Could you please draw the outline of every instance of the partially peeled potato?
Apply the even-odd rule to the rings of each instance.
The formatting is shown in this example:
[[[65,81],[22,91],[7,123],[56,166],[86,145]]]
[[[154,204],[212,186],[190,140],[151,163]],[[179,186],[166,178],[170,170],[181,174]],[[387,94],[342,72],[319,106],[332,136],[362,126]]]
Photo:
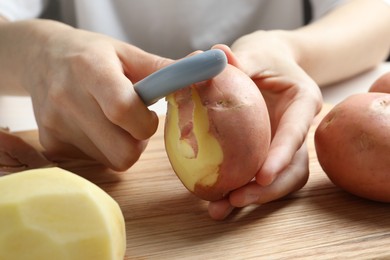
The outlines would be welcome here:
[[[245,74],[234,66],[228,64],[224,71],[217,76],[210,80],[195,84],[172,94],[167,97],[168,105],[165,127],[165,143],[166,151],[173,169],[186,188],[200,198],[205,200],[212,201],[222,199],[233,190],[243,186],[252,180],[261,167],[268,153],[271,137],[270,123],[266,104],[256,84]]]

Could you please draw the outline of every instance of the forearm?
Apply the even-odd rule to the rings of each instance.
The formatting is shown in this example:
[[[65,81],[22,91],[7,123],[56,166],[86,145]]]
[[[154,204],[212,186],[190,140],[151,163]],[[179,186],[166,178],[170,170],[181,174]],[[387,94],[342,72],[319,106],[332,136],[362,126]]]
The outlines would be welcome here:
[[[34,77],[27,77],[33,73],[34,69],[39,63],[44,61],[38,60],[39,52],[45,49],[45,43],[50,36],[52,30],[55,31],[54,27],[63,26],[56,22],[39,20],[35,20],[16,22],[7,22],[4,18],[0,18],[0,89],[2,94],[23,95],[27,95],[26,87],[30,82],[26,82]]]
[[[294,31],[287,33],[287,37],[293,47],[295,57],[302,68],[320,85],[326,85],[346,78],[374,67],[382,61],[388,56],[390,48],[390,7],[381,1],[375,0],[355,0],[347,3],[316,22],[310,25]]]

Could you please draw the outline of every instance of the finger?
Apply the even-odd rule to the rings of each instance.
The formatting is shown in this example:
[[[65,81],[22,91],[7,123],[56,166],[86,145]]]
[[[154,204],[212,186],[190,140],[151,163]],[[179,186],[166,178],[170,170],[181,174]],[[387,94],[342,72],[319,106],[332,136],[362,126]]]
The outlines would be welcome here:
[[[98,75],[98,79],[94,83],[88,85],[90,95],[96,100],[99,106],[97,109],[103,112],[106,118],[112,123],[123,129],[136,139],[139,140],[146,140],[155,133],[158,125],[158,117],[155,112],[149,110],[142,101],[135,91],[132,83],[123,73],[121,64],[107,62],[105,66],[97,71]]]
[[[114,124],[122,128],[137,140],[145,140],[151,137],[157,130],[159,120],[157,114],[153,111],[149,110],[137,94],[132,86],[131,82],[124,78],[122,78],[122,82],[110,84],[113,87],[105,88],[105,92],[98,92],[95,96],[106,117]],[[118,77],[122,77],[120,74]]]
[[[44,131],[40,129],[39,134],[40,143],[44,148],[44,153],[47,158],[51,161],[56,162],[60,162],[71,159],[91,160],[95,160],[107,166],[109,163],[107,159],[96,147],[89,139],[84,136],[79,136],[78,131],[67,129],[69,130],[65,130],[65,126],[60,128],[66,131],[64,132],[72,133],[72,138],[75,138],[77,141],[77,146],[72,144],[74,139],[71,139],[65,134],[54,134],[53,131]]]
[[[106,149],[102,151],[98,147],[94,142],[87,137],[73,139],[76,137],[69,138],[57,138],[52,135],[47,135],[44,137],[40,138],[42,145],[45,149],[44,154],[50,160],[56,162],[72,159],[89,160],[93,160],[102,164],[111,169],[118,171],[124,171],[133,165],[138,159],[146,144],[145,142],[139,142],[136,144],[142,148],[134,149],[134,145],[130,145],[130,149],[123,151],[115,145],[111,148]],[[115,140],[111,139],[111,144],[118,144]]]
[[[99,105],[88,92],[84,92],[80,90],[77,95],[72,95],[72,91],[66,98],[56,101],[61,103],[56,106],[49,106],[51,109],[45,109],[46,113],[38,119],[43,138],[47,138],[45,142],[47,147],[50,145],[50,150],[53,151],[60,149],[56,154],[69,154],[72,149],[68,149],[64,144],[67,143],[74,146],[87,155],[115,170],[121,171],[127,169],[136,162],[146,145],[146,142],[138,141],[127,132],[107,119]],[[58,149],[56,143],[59,143]],[[56,112],[55,107],[58,107]],[[78,156],[81,155],[74,153]]]
[[[34,109],[37,115],[36,121],[37,121],[39,133],[39,140],[45,151],[52,158],[59,158],[63,157],[72,158],[80,158],[85,159],[90,158],[94,158],[100,161],[103,161],[104,156],[100,153],[89,139],[80,129],[78,123],[71,115],[75,109],[76,105],[70,105],[64,93],[64,99],[55,99],[53,100],[49,98],[39,106],[34,106]],[[86,147],[83,151],[76,147]],[[75,100],[72,97],[71,100]],[[54,101],[55,105],[52,104]],[[81,90],[80,93],[82,95]]]
[[[121,60],[124,71],[126,76],[134,83],[144,78],[154,72],[170,64],[175,61],[170,59],[161,57],[144,51],[132,45],[121,43],[123,42],[116,42],[115,47],[116,45],[117,54]]]
[[[103,164],[105,163],[105,158],[100,152],[98,156],[90,149],[85,152],[82,151],[77,147],[67,142],[64,142],[58,139],[51,135],[46,135],[39,138],[42,145],[45,149],[43,153],[50,161],[56,162],[60,162],[65,161],[70,159],[91,160],[95,160]],[[84,145],[83,147],[88,147]]]
[[[288,105],[276,126],[274,126],[276,130],[272,140],[268,155],[259,172],[256,176],[257,183],[261,185],[266,186],[273,182],[279,172],[286,168],[292,160],[296,152],[302,145],[306,137],[314,117],[318,112],[320,108],[318,98],[316,95],[305,92],[299,96],[295,97],[293,101]]]
[[[211,202],[209,203],[208,210],[210,217],[215,220],[222,220],[224,219],[233,211],[234,207],[232,206],[231,205],[228,199],[224,199],[222,200]]]
[[[121,63],[117,71],[118,72],[125,75],[117,75],[118,82],[113,82],[112,86],[116,86],[113,90],[113,94],[107,93],[102,93],[102,97],[98,101],[102,106],[108,118],[114,123],[125,129],[134,137],[139,140],[144,140],[152,136],[156,131],[158,124],[158,118],[155,112],[149,110],[134,90],[133,84],[144,78],[154,72],[164,67],[173,62],[172,60],[148,53],[134,46],[120,42],[116,42],[115,46]],[[115,100],[105,100],[106,96],[110,96]],[[133,116],[129,120],[129,114]],[[112,89],[107,90],[109,93]]]
[[[77,159],[88,160],[92,159],[113,169],[117,168],[109,157],[117,154],[107,151],[107,155],[103,153],[101,149],[96,144],[88,135],[90,130],[94,129],[98,131],[105,128],[100,122],[98,127],[93,127],[94,121],[96,117],[97,113],[86,116],[84,109],[80,111],[73,108],[78,106],[68,106],[67,113],[62,113],[65,111],[57,111],[54,107],[46,112],[44,117],[36,118],[39,126],[39,136],[40,142],[45,149],[45,155],[47,155],[50,160],[57,161],[62,161],[68,159]],[[117,142],[111,138],[103,138],[100,135],[96,140],[106,141],[113,145]],[[86,122],[88,119],[89,120],[83,127],[83,122]],[[72,99],[77,101],[77,98]]]
[[[135,163],[139,158],[139,157],[146,147],[146,141],[140,141],[136,139],[122,128],[108,120],[99,108],[99,105],[93,100],[87,100],[83,102],[91,102],[86,105],[96,113],[92,116],[85,111],[78,111],[78,113],[73,115],[77,121],[82,133],[85,133],[86,137],[91,141],[98,151],[102,153],[106,159],[106,165],[115,170],[122,171],[127,169]],[[82,146],[81,149],[85,149]]]
[[[216,44],[210,49],[218,49],[223,50],[227,58],[228,62],[228,64],[232,65],[238,68],[240,68],[240,64],[238,59],[236,56],[228,46],[224,44]]]
[[[230,204],[236,207],[244,207],[251,204],[263,204],[283,197],[303,187],[307,181],[309,176],[308,157],[306,145],[303,145],[301,149],[296,154],[292,163],[282,171],[271,185],[267,186],[262,186],[253,181],[247,185],[232,192],[229,197]]]

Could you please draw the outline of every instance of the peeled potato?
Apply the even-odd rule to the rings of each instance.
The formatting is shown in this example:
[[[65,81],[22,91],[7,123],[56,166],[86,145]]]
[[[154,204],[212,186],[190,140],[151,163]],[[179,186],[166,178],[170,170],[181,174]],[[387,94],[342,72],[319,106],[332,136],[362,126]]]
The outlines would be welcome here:
[[[82,260],[96,260],[123,259],[126,246],[124,219],[118,204],[106,193],[97,186],[77,175],[58,168],[47,168],[26,171],[5,176],[0,178],[0,259],[24,260],[29,259]]]
[[[390,162],[389,158],[390,152],[390,95],[382,93],[364,93],[351,96],[334,107],[324,118],[319,125],[315,133],[315,145],[319,162],[325,172],[334,184],[347,191],[358,196],[373,200],[385,202],[390,202]]]
[[[266,104],[258,88],[248,76],[232,65],[228,65],[223,72],[211,80],[196,84],[175,93],[167,97],[168,105],[165,127],[165,146],[171,164],[175,172],[186,188],[202,199],[210,201],[218,200],[226,196],[229,192],[246,184],[254,177],[262,165],[267,155],[270,143],[270,124]]]

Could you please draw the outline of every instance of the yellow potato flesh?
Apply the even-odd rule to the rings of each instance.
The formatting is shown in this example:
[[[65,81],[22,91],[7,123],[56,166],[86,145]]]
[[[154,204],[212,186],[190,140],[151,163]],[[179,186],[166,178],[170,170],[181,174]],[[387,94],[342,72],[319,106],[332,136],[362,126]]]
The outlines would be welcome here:
[[[217,181],[219,173],[219,166],[223,160],[223,151],[218,141],[209,131],[209,120],[207,110],[202,104],[199,96],[195,89],[192,90],[192,98],[195,104],[193,122],[193,131],[198,144],[198,151],[197,156],[194,156],[195,153],[190,144],[185,141],[180,139],[179,117],[178,106],[172,94],[166,98],[170,105],[169,110],[169,119],[167,122],[168,136],[166,136],[166,150],[173,168],[183,183],[189,190],[194,191],[196,183],[205,186],[211,186]]]
[[[17,173],[0,178],[0,259],[9,259],[18,260],[26,259],[85,260],[92,259],[96,260],[103,259],[123,259],[126,245],[124,219],[118,204],[106,193],[94,184],[74,174],[58,168],[45,168]]]

